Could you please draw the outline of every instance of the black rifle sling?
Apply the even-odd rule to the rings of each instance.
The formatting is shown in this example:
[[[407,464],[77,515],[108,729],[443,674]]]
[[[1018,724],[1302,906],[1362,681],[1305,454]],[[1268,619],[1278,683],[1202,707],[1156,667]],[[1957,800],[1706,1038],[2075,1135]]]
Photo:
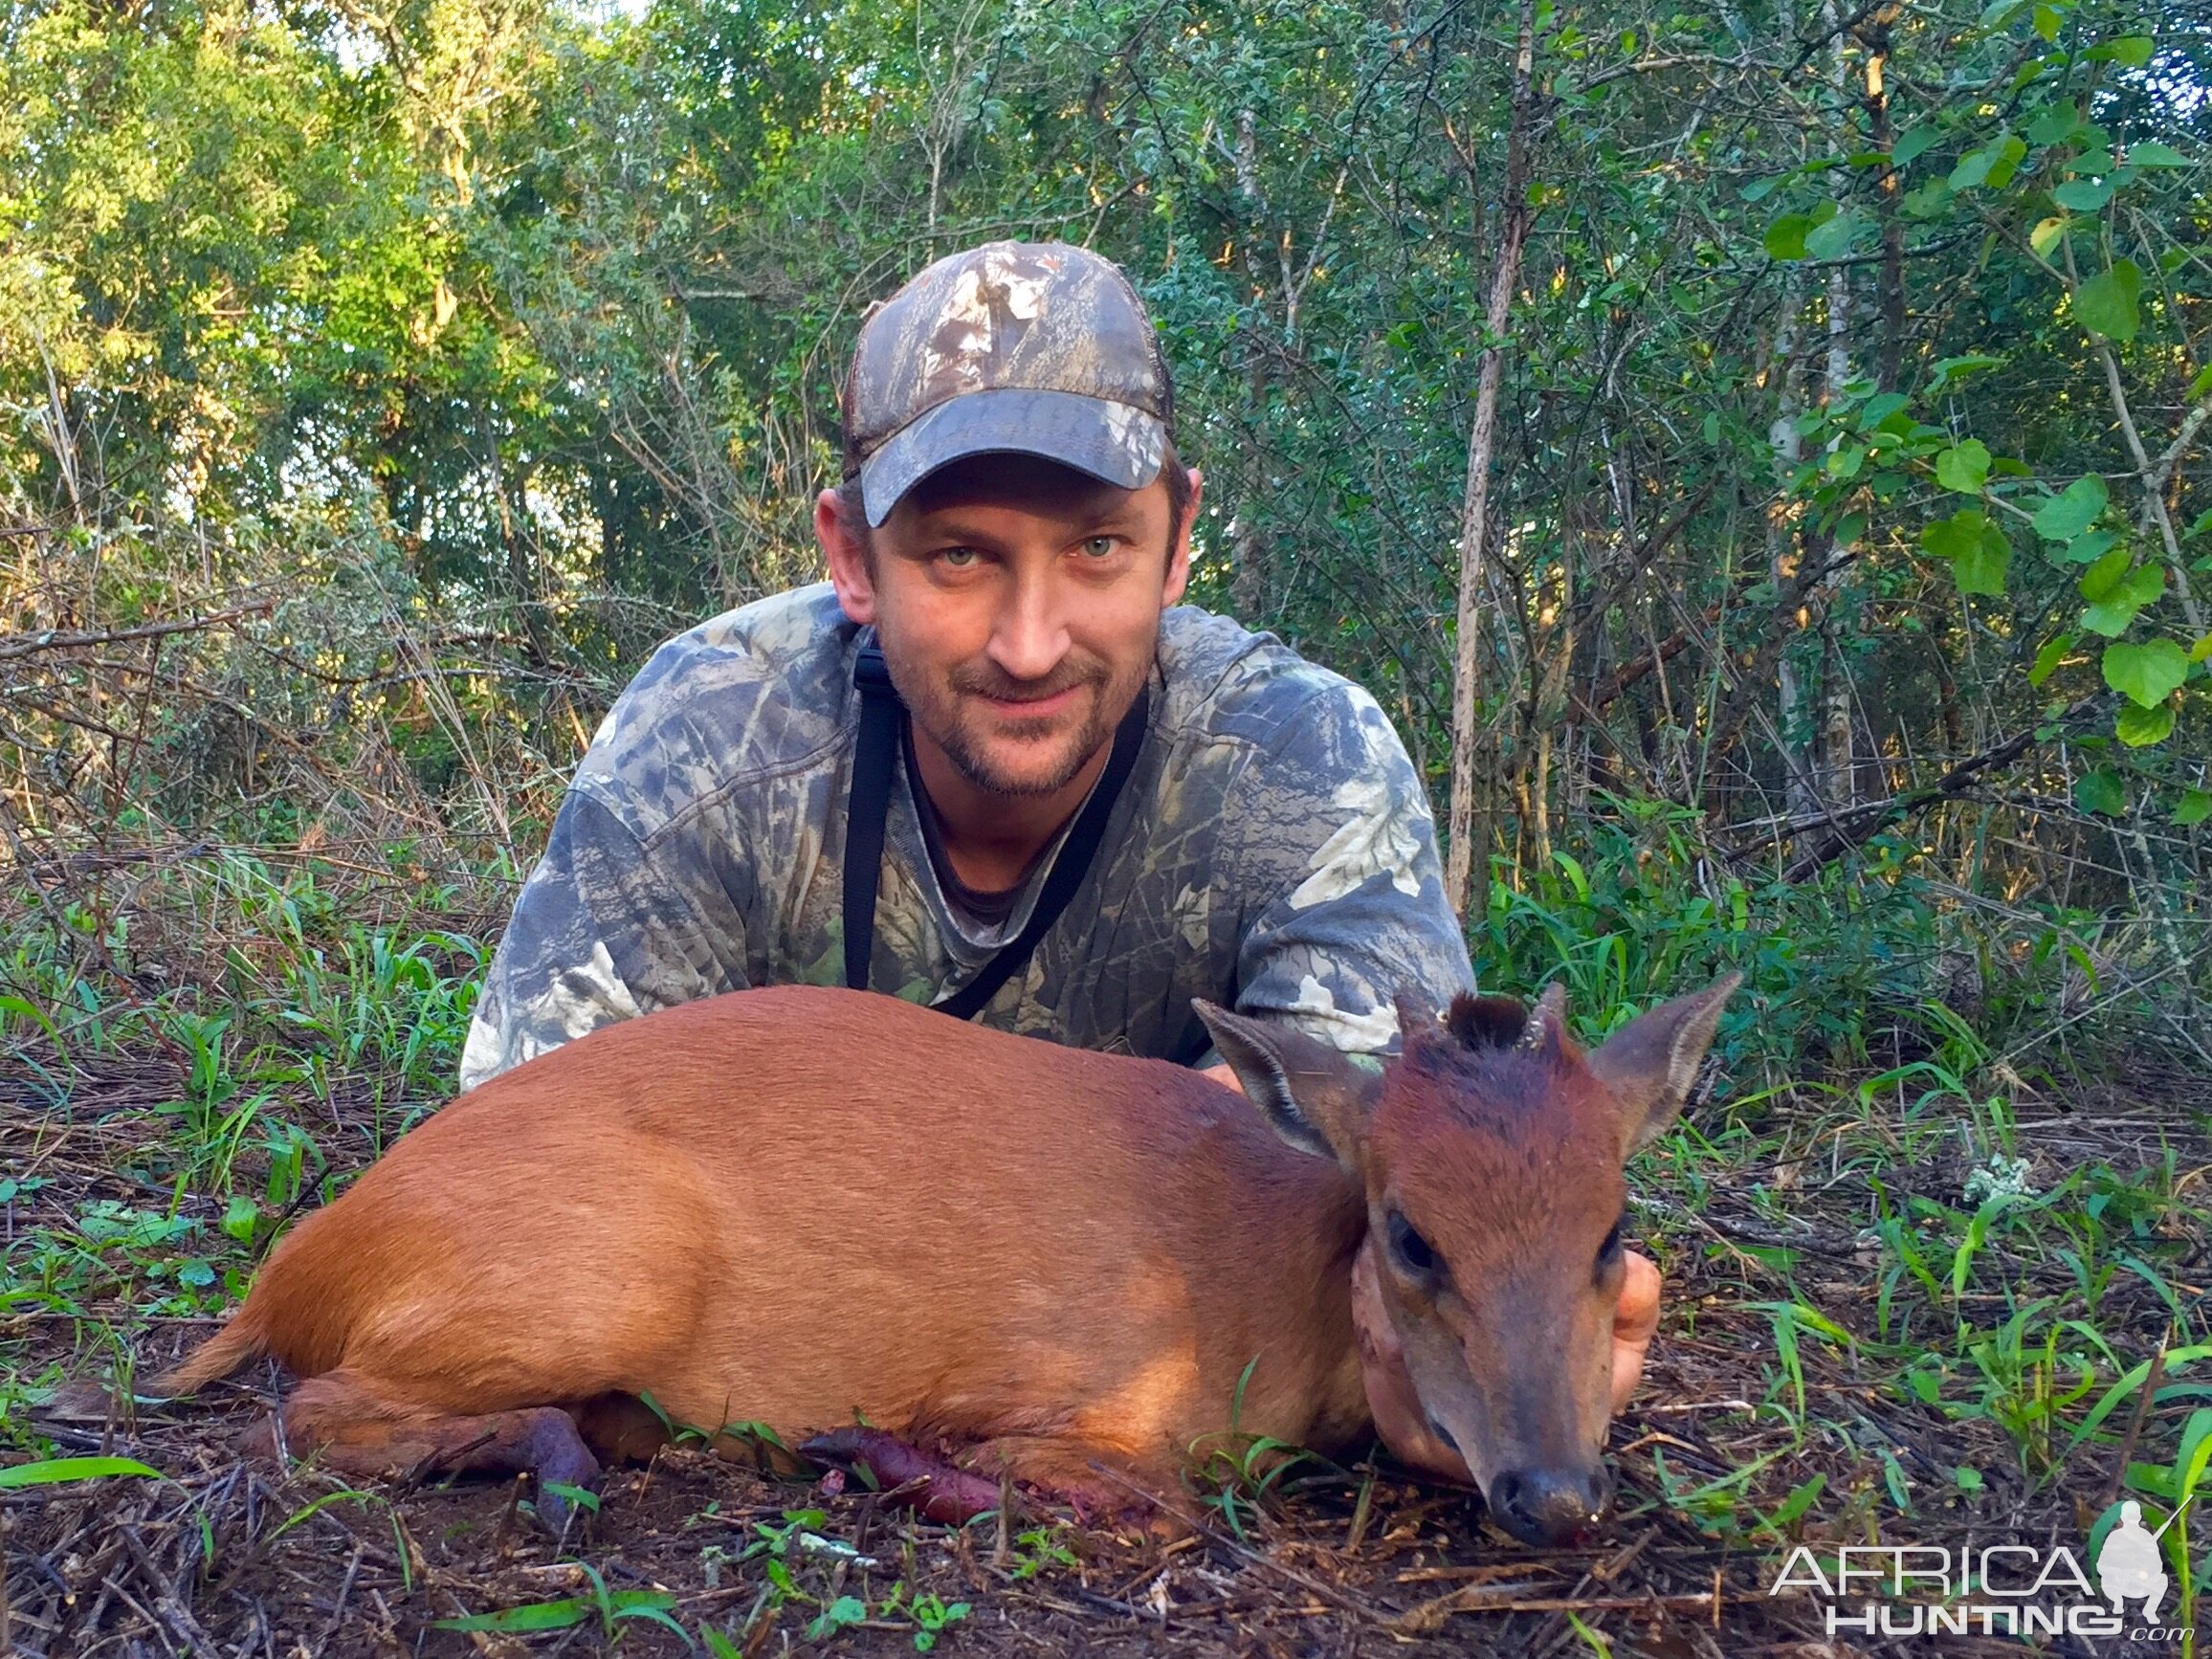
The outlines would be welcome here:
[[[854,666],[854,683],[861,696],[861,710],[849,799],[843,893],[845,982],[849,988],[869,989],[874,934],[874,925],[884,839],[892,765],[904,710],[878,647],[872,638],[861,646]]]
[[[874,916],[893,762],[904,709],[873,639],[858,653],[853,675],[863,700],[849,804],[844,893],[846,984],[855,989],[868,987],[874,935]],[[959,991],[931,1006],[957,1018],[971,1019],[1028,961],[1079,889],[1103,842],[1109,819],[1137,760],[1148,720],[1149,693],[1143,688],[1117,729],[1107,763],[1056,856],[1026,925]]]

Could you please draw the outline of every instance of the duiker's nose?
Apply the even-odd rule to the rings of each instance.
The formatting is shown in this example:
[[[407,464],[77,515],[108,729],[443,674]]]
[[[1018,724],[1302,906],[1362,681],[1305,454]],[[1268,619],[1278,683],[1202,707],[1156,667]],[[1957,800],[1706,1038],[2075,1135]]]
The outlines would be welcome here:
[[[1493,1479],[1488,1497],[1493,1515],[1518,1539],[1536,1545],[1559,1545],[1571,1542],[1599,1523],[1611,1495],[1611,1479],[1601,1464],[1580,1469],[1541,1469],[1506,1471]]]

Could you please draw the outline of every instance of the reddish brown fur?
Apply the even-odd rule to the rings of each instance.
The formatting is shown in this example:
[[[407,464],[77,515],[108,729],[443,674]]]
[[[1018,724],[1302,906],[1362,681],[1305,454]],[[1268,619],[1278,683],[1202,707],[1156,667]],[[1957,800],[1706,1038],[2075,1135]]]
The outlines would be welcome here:
[[[1101,1453],[1158,1476],[1174,1471],[1196,1436],[1227,1427],[1240,1372],[1257,1355],[1242,1426],[1320,1448],[1347,1447],[1366,1422],[1348,1315],[1348,1263],[1362,1231],[1358,1194],[1332,1164],[1287,1148],[1232,1090],[1171,1065],[1088,1053],[974,1028],[889,999],[794,986],[711,999],[603,1029],[487,1083],[417,1127],[332,1206],[302,1223],[276,1252],[231,1326],[155,1387],[185,1393],[267,1351],[302,1378],[343,1377],[359,1394],[357,1446],[339,1435],[327,1388],[302,1387],[285,1414],[295,1450],[318,1444],[361,1473],[417,1458],[425,1439],[465,1444],[492,1414],[648,1391],[679,1425],[763,1420],[785,1435],[867,1418],[918,1440],[985,1441],[1024,1478],[1066,1476]],[[380,1459],[373,1418],[404,1454]]]
[[[492,1080],[429,1119],[278,1250],[230,1327],[153,1387],[183,1394],[267,1352],[304,1379],[282,1417],[289,1441],[355,1474],[440,1467],[525,1468],[566,1481],[596,1471],[572,1423],[605,1454],[636,1447],[641,1394],[684,1427],[764,1422],[785,1439],[865,1420],[916,1443],[977,1447],[976,1468],[1058,1489],[1097,1489],[1090,1465],[1104,1458],[1164,1489],[1198,1439],[1226,1429],[1248,1363],[1238,1428],[1334,1454],[1355,1447],[1370,1428],[1350,1316],[1349,1267],[1368,1226],[1399,1210],[1432,1240],[1449,1269],[1441,1291],[1381,1275],[1423,1405],[1460,1440],[1479,1479],[1546,1457],[1592,1469],[1604,1435],[1613,1276],[1591,1264],[1622,1204],[1621,1163],[1637,1131],[1679,1105],[1686,1029],[1701,1055],[1726,988],[1659,1009],[1585,1062],[1553,1026],[1533,1053],[1491,1047],[1512,1023],[1499,1005],[1455,1008],[1450,1030],[1418,1029],[1382,1085],[1294,1033],[1205,1010],[1268,1115],[1219,1083],[1163,1063],[1089,1053],[984,1029],[884,997],[793,986],[714,998],[605,1029]]]
[[[1624,1268],[1598,1271],[1599,1250],[1625,1206],[1625,1128],[1618,1106],[1556,1025],[1537,1048],[1468,1047],[1444,1035],[1422,1033],[1407,1045],[1406,1062],[1394,1069],[1369,1124],[1362,1158],[1372,1206],[1400,1211],[1451,1267],[1440,1291],[1385,1272],[1379,1276],[1401,1331],[1406,1333],[1416,1384],[1432,1418],[1448,1421],[1486,1490],[1493,1467],[1535,1461],[1554,1466],[1597,1455],[1610,1415],[1610,1326]]]

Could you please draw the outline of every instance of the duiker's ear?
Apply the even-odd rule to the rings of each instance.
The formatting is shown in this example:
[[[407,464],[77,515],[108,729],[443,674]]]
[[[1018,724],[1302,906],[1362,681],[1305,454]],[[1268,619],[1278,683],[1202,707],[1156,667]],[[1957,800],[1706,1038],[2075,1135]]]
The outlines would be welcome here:
[[[1734,971],[1704,991],[1671,1001],[1627,1024],[1588,1055],[1588,1065],[1619,1105],[1625,1133],[1625,1157],[1647,1146],[1671,1123],[1683,1106],[1725,1005],[1742,978]]]
[[[1246,1094],[1286,1141],[1314,1155],[1333,1159],[1355,1175],[1359,1171],[1364,1123],[1379,1079],[1347,1057],[1287,1024],[1236,1014],[1200,998],[1192,1006],[1207,1028],[1221,1055],[1234,1070]]]
[[[1555,981],[1542,991],[1537,1004],[1530,1011],[1517,1047],[1523,1050],[1555,1058],[1561,1053],[1567,1041],[1566,1021],[1566,989],[1563,983]]]

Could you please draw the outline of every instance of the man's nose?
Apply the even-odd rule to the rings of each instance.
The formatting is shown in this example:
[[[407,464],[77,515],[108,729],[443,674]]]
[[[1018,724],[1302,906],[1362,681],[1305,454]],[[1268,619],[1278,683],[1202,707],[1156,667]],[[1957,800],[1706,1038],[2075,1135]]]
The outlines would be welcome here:
[[[1069,652],[1071,642],[1065,615],[1050,579],[1025,572],[1014,581],[997,616],[988,650],[991,659],[1011,678],[1026,681],[1042,680],[1053,672]]]

